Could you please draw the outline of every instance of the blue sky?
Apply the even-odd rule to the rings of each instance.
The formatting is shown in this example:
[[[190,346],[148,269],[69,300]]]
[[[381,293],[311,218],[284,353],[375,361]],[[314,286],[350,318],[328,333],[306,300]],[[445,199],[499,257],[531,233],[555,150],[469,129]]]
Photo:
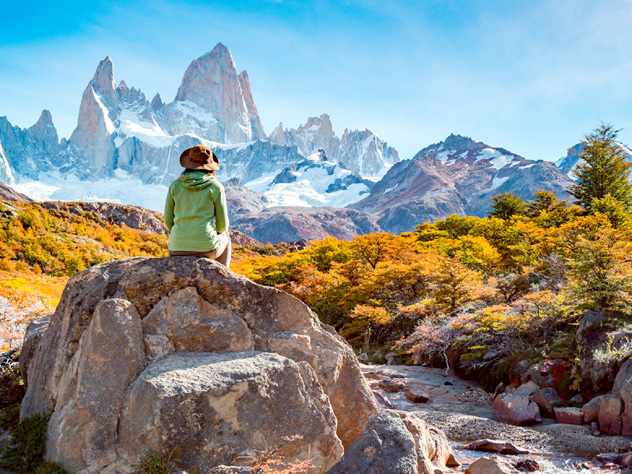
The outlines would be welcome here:
[[[4,2],[0,19],[0,114],[21,127],[33,125],[44,107],[50,109],[61,136],[68,137],[76,124],[81,95],[100,60],[109,55],[113,58],[115,79],[141,89],[150,99],[158,91],[166,102],[172,101],[188,64],[221,42],[231,48],[238,70],[248,70],[254,97],[267,133],[280,122],[295,128],[309,117],[329,113],[338,135],[346,128],[370,128],[399,150],[401,158],[410,158],[420,149],[455,132],[536,159],[557,159],[603,121],[622,129],[621,140],[632,145],[632,0],[530,0],[494,1],[490,0],[236,1],[47,1]]]

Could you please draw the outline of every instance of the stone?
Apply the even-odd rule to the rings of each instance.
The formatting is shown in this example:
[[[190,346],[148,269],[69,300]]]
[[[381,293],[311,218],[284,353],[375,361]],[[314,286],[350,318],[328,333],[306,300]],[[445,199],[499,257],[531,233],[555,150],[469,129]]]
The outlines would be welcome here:
[[[251,467],[229,466],[222,465],[216,467],[205,473],[206,474],[260,474],[260,469]]]
[[[250,351],[229,353],[176,353],[149,365],[129,388],[120,419],[118,452],[126,465],[134,465],[147,451],[158,451],[161,445],[169,446],[183,467],[189,469],[200,469],[207,465],[229,464],[235,459],[243,455],[246,447],[250,450],[261,451],[283,445],[285,437],[299,436],[299,440],[283,447],[278,454],[289,462],[309,458],[317,469],[327,470],[342,456],[343,448],[336,434],[336,418],[310,366],[304,362],[298,364],[280,355]]]
[[[543,364],[534,364],[527,369],[526,376],[527,379],[532,381],[542,388],[549,387],[553,387],[555,383],[555,379],[550,372],[548,367]]]
[[[599,397],[598,404],[597,403],[598,420],[600,431],[604,434],[620,434],[622,427],[621,415],[623,408],[623,403],[620,397],[615,394],[609,394]]]
[[[24,342],[21,349],[19,360],[20,373],[25,375],[28,371],[30,363],[34,355],[37,351],[42,338],[48,327],[52,314],[41,316],[33,319],[28,326],[24,338]],[[24,376],[25,384],[29,383]]]
[[[370,421],[365,432],[359,440],[347,449],[343,457],[327,474],[434,474],[435,469],[441,470],[445,468],[458,466],[447,438],[438,430],[428,426],[425,422],[414,415],[407,412],[384,410]]]
[[[381,407],[389,409],[393,409],[394,407],[388,397],[386,393],[380,390],[373,390],[373,394]]]
[[[613,388],[611,393],[618,394],[622,401],[624,406],[621,419],[622,425],[621,434],[627,436],[632,436],[632,359],[629,359],[622,364],[616,376]]]
[[[504,441],[484,439],[482,440],[478,440],[467,445],[466,449],[490,452],[494,452],[505,455],[529,454],[529,451],[523,448],[518,447],[512,443]]]
[[[590,423],[590,429],[591,435],[597,437],[601,437],[601,433],[596,422],[594,421]]]
[[[506,388],[504,382],[499,382],[494,391],[493,396],[494,398],[498,395],[505,392]]]
[[[534,424],[542,421],[539,409],[537,404],[524,395],[504,393],[496,397],[493,404],[494,412],[494,420],[518,426]]]
[[[414,403],[426,403],[429,401],[430,397],[426,392],[410,389],[404,391],[405,397],[410,401]]]
[[[553,406],[554,404],[562,401],[558,394],[556,390],[550,387],[546,387],[541,389],[537,391],[530,397],[538,406],[540,410],[541,416],[548,418],[555,418],[555,415]]]
[[[600,397],[598,396],[589,401],[588,403],[584,404],[582,408],[584,420],[586,423],[590,423],[594,422],[598,420],[598,404]]]
[[[141,372],[145,364],[140,317],[133,304],[124,299],[114,298],[101,301],[97,304],[92,318],[78,345],[77,351],[71,360],[67,371],[62,375],[54,411],[49,422],[46,452],[48,458],[60,462],[71,472],[78,471],[89,465],[93,472],[98,472],[118,459],[115,453],[117,445],[117,424],[112,422],[119,418],[125,399],[127,389]]]
[[[388,379],[379,380],[378,387],[388,393],[395,393],[403,391],[405,386],[404,382]]]
[[[465,474],[519,474],[520,472],[507,461],[496,457],[488,458],[484,457],[476,460],[466,469]]]
[[[516,462],[512,465],[518,470],[524,472],[535,472],[540,470],[540,466],[535,460],[531,459],[525,459]]]
[[[203,355],[216,351],[239,355],[249,351],[273,353],[293,361],[300,366],[304,388],[324,404],[330,404],[337,423],[336,433],[344,446],[349,446],[361,436],[367,423],[379,410],[378,404],[361,372],[357,359],[350,346],[300,301],[278,289],[258,285],[209,259],[192,257],[155,259],[139,258],[118,260],[95,266],[70,278],[60,302],[46,329],[27,331],[26,347],[31,344],[34,350],[24,374],[28,387],[21,408],[21,418],[38,413],[52,413],[47,446],[47,459],[62,462],[71,471],[107,473],[106,465],[125,473],[124,461],[118,453],[121,441],[117,433],[126,429],[121,422],[121,407],[130,403],[131,389],[148,364],[157,364],[183,353]],[[313,374],[304,368],[308,364]]]
[[[581,394],[577,394],[570,399],[571,402],[577,404],[584,404],[584,399]]]
[[[533,381],[531,380],[522,384],[518,387],[514,393],[518,395],[521,395],[529,397],[530,396],[537,392],[541,388]]]
[[[583,412],[581,408],[569,407],[565,408],[561,407],[554,408],[555,418],[558,423],[576,425],[580,426],[584,424]]]

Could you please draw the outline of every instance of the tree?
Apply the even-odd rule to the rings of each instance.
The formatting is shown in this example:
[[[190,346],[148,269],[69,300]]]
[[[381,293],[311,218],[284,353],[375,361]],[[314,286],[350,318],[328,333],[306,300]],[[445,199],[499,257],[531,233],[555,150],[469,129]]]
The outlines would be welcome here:
[[[507,220],[516,215],[524,215],[526,208],[526,202],[516,195],[511,193],[503,193],[492,197],[493,204],[492,205],[492,211],[488,212],[491,217],[495,217]]]
[[[577,179],[576,183],[569,188],[569,192],[585,210],[591,213],[594,211],[594,199],[603,199],[608,193],[615,199],[621,202],[627,207],[632,206],[632,185],[629,178],[629,170],[632,164],[626,160],[626,153],[616,140],[618,131],[611,126],[603,124],[582,141],[582,151],[578,156],[580,160],[578,165],[573,171],[573,176]]]

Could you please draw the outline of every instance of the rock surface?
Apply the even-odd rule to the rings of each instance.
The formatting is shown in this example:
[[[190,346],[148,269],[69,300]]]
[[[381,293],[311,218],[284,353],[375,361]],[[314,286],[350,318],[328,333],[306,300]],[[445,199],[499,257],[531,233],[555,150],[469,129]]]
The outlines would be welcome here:
[[[467,474],[518,474],[521,472],[508,462],[499,458],[493,457],[491,458],[481,458],[473,462],[465,472]]]
[[[358,441],[348,448],[343,457],[327,474],[434,474],[435,469],[458,466],[446,437],[439,431],[429,426],[422,420],[407,412],[387,410],[382,412],[369,422],[366,431]]]
[[[555,414],[553,405],[556,403],[561,402],[562,400],[556,390],[550,387],[549,387],[538,390],[529,398],[537,404],[540,410],[541,416],[549,418],[555,418]]]
[[[248,351],[275,353],[290,361],[282,363],[292,367],[292,374],[281,376],[293,387],[304,386],[302,400],[320,410],[322,421],[318,432],[326,433],[333,416],[337,422],[336,432],[343,445],[349,446],[359,438],[368,422],[378,411],[378,405],[361,373],[353,350],[330,328],[322,324],[302,302],[277,289],[260,286],[208,259],[189,257],[156,259],[134,258],[99,265],[71,277],[46,332],[34,344],[29,361],[25,360],[28,389],[22,405],[21,417],[52,411],[47,449],[49,459],[61,460],[70,469],[87,473],[117,468],[124,472],[143,450],[155,449],[161,437],[169,438],[165,431],[134,427],[131,407],[143,406],[137,386],[151,386],[152,374],[160,371],[179,374],[175,360],[184,353],[204,354],[211,352],[241,353]],[[191,400],[198,400],[201,393],[219,393],[217,387],[194,382],[198,375],[190,380],[183,376],[183,386],[195,385]],[[136,451],[128,453],[120,443],[123,437],[143,439]],[[165,390],[162,404],[169,413],[168,399],[181,389]],[[313,454],[319,445],[337,446],[332,440],[311,442]],[[207,413],[206,424],[210,415],[194,403],[193,414]],[[160,425],[169,427],[168,415],[160,415]],[[273,388],[263,385],[261,391],[275,393]],[[167,360],[174,363],[173,370],[166,370]],[[235,410],[233,423],[241,423]],[[160,404],[155,400],[154,408],[158,414]],[[334,415],[326,414],[330,403]],[[202,362],[198,371],[207,373]],[[272,407],[278,400],[267,398]],[[220,398],[209,397],[211,405]],[[261,408],[260,413],[268,413],[269,408]],[[234,391],[231,396],[238,397],[240,392]]]
[[[632,436],[632,359],[628,359],[620,368],[615,379],[613,388],[611,394],[596,397],[591,401],[592,405],[588,412],[587,422],[593,420],[595,414],[591,412],[596,402],[596,412],[600,431],[604,434],[620,434],[626,436]]]
[[[531,400],[525,395],[504,393],[497,396],[494,402],[494,420],[517,426],[533,424],[541,422],[541,415],[537,404]]]

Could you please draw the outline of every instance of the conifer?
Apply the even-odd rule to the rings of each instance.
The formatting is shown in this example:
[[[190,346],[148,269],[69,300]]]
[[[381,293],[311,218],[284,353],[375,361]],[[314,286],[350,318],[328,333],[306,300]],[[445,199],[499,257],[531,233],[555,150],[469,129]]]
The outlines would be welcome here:
[[[629,209],[632,205],[632,185],[629,178],[629,169],[632,164],[626,160],[626,153],[617,140],[618,131],[611,126],[603,124],[582,141],[582,152],[578,155],[581,161],[573,171],[573,175],[576,179],[576,183],[569,188],[569,192],[585,210],[591,213],[594,212],[594,199],[600,200],[608,195],[624,204]]]

